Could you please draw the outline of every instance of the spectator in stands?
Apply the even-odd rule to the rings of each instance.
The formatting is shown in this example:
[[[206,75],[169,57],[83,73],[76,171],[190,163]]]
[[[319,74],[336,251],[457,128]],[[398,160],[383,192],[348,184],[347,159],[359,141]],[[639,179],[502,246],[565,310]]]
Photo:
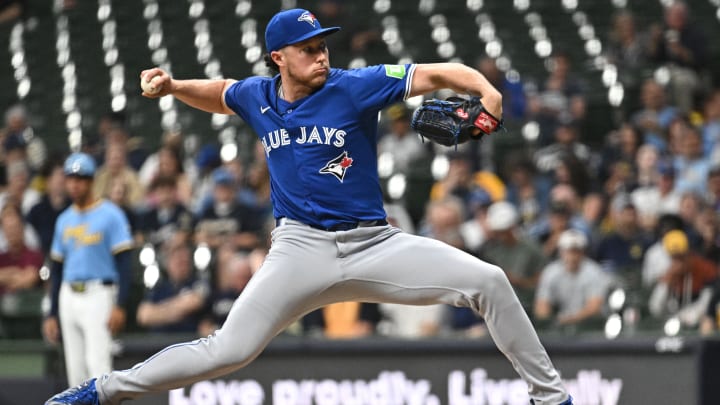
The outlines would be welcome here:
[[[684,224],[681,218],[674,214],[663,214],[658,219],[655,233],[656,237],[656,242],[648,248],[643,258],[642,269],[642,285],[644,289],[651,290],[657,282],[666,272],[670,266],[671,260],[669,255],[663,245],[663,237],[669,232],[673,230],[678,230],[682,231]]]
[[[631,194],[631,198],[637,210],[644,227],[650,227],[657,218],[661,215],[670,213],[675,214],[679,213],[681,195],[675,191],[675,170],[672,164],[662,162],[657,165],[658,178],[656,184],[650,184],[633,190]]]
[[[714,163],[720,162],[720,89],[714,89],[706,98],[703,107],[703,122],[701,128],[701,132],[703,140],[703,144],[704,154]]]
[[[420,142],[417,133],[410,126],[411,112],[403,102],[390,107],[386,110],[389,121],[389,132],[384,135],[377,144],[378,156],[382,157],[384,156],[391,157],[393,162],[394,172],[404,173],[407,174],[412,168],[412,164],[421,158],[427,156],[427,151],[424,144]]]
[[[591,224],[585,217],[583,210],[584,199],[573,186],[572,184],[566,183],[562,183],[552,186],[550,193],[550,198],[552,202],[564,204],[571,209],[572,215],[570,222],[572,228],[577,229],[583,232],[588,236],[592,234]]]
[[[636,26],[635,19],[632,13],[626,10],[622,10],[613,17],[612,25],[607,48],[606,54],[608,61],[616,66],[618,70],[618,78],[630,96],[625,99],[631,98],[638,90],[640,86],[640,82],[645,69],[649,68],[646,51],[646,41],[638,31]]]
[[[105,158],[105,150],[108,143],[109,133],[116,128],[121,128],[125,126],[127,120],[124,112],[109,112],[102,115],[98,122],[95,135],[83,136],[82,151],[92,156],[99,165],[103,163]]]
[[[15,207],[9,205],[0,210],[0,226],[4,235],[6,235],[8,245],[7,250],[0,253],[0,297],[4,293],[28,289],[38,286],[39,280],[39,270],[43,263],[43,255],[40,251],[27,247],[24,242],[24,220]]]
[[[44,141],[41,138],[34,136],[34,131],[29,122],[26,109],[23,105],[18,104],[9,108],[5,113],[5,126],[0,129],[0,173],[0,187],[4,187],[7,183],[7,167],[14,163],[21,162],[27,164],[30,170],[39,168],[44,157],[46,149]],[[28,156],[28,148],[32,147],[34,152]]]
[[[470,210],[472,217],[464,222],[460,227],[460,233],[465,245],[466,249],[471,252],[476,252],[486,240],[489,232],[487,224],[487,209],[493,202],[491,197],[484,189],[477,189],[471,194],[470,201]]]
[[[237,253],[231,244],[224,244],[217,250],[217,268],[215,281],[199,325],[199,336],[209,336],[223,324],[233,304],[248,283],[253,273],[248,255],[244,253]]]
[[[530,93],[528,105],[530,116],[535,118],[540,125],[540,135],[538,142],[542,147],[550,143],[557,127],[561,123],[573,122],[578,123],[584,119],[586,112],[586,105],[584,85],[573,73],[571,61],[567,53],[558,50],[552,55],[550,73],[547,79],[538,87],[537,91]]]
[[[16,161],[11,163],[7,167],[7,186],[4,192],[0,192],[0,208],[8,204],[13,204],[21,208],[23,215],[26,215],[34,205],[40,201],[41,196],[39,192],[29,187],[30,171],[26,162],[22,161]]]
[[[465,217],[465,209],[461,200],[456,197],[449,196],[443,199],[430,202],[427,207],[425,221],[425,226],[421,228],[420,234],[436,239],[462,250],[467,250],[465,243],[460,230],[460,227]]]
[[[715,265],[694,252],[690,250],[688,238],[682,230],[672,230],[664,235],[662,241],[663,246],[671,259],[671,264],[665,273],[660,277],[651,294],[648,306],[651,314],[657,318],[676,315],[685,326],[697,327],[702,317],[706,312],[709,302],[712,296],[712,285],[717,279],[718,271]]]
[[[5,136],[2,142],[3,154],[6,165],[8,165],[18,161],[23,162],[28,162],[27,150],[28,144],[24,133],[15,133]]]
[[[162,248],[162,264],[167,277],[161,278],[155,286],[147,292],[137,311],[137,320],[140,325],[154,332],[197,333],[201,311],[205,304],[209,291],[207,283],[198,277],[192,265],[192,252],[190,247],[183,241],[170,240]]]
[[[613,226],[612,231],[603,236],[600,240],[595,251],[594,259],[600,263],[604,270],[621,278],[628,287],[640,287],[641,269],[643,256],[653,241],[647,236],[640,227],[636,209],[628,195],[623,193],[616,195],[611,204],[611,218]]]
[[[720,164],[715,164],[710,168],[708,173],[708,177],[705,189],[705,198],[707,202],[709,207],[713,209],[716,213],[720,213]]]
[[[184,173],[183,163],[180,151],[176,148],[168,146],[163,146],[158,151],[156,155],[157,165],[156,170],[149,177],[145,183],[143,183],[143,187],[147,189],[155,179],[162,177],[171,177],[176,179],[176,198],[185,205],[190,204],[192,197],[192,185],[189,178]],[[155,197],[151,189],[146,199],[152,203]],[[138,178],[142,181],[142,177]]]
[[[636,175],[634,182],[635,188],[640,188],[650,186],[656,186],[660,178],[659,167],[660,158],[658,150],[655,146],[647,143],[645,143],[638,148],[635,161]]]
[[[632,114],[631,119],[631,123],[641,131],[646,142],[656,146],[663,155],[668,149],[665,133],[669,128],[671,123],[678,115],[678,111],[676,107],[667,104],[665,90],[658,82],[651,78],[644,80],[641,88],[640,97],[641,108]]]
[[[580,229],[585,228],[591,244],[593,244],[598,239],[598,235],[605,227],[605,220],[607,216],[608,207],[607,196],[600,192],[592,192],[583,197],[581,204],[582,203],[579,221],[581,224]]]
[[[700,238],[700,244],[697,250],[701,256],[716,264],[720,264],[720,241],[718,225],[718,219],[716,211],[712,207],[704,206],[696,216],[692,226],[694,230]]]
[[[699,193],[689,192],[682,195],[680,199],[680,203],[678,213],[679,217],[683,220],[684,225],[683,230],[690,242],[691,249],[699,250],[701,245],[701,237],[697,230],[693,226],[698,216],[706,207],[706,202]]]
[[[511,203],[504,201],[498,201],[489,207],[487,213],[487,224],[490,231],[489,238],[481,247],[477,254],[479,258],[502,268],[513,286],[521,302],[527,311],[531,311],[534,294],[540,272],[547,263],[547,259],[540,248],[536,243],[521,236],[518,228],[519,214]]]
[[[178,129],[173,128],[164,132],[162,136],[160,149],[148,155],[144,161],[142,166],[138,172],[139,179],[144,186],[148,187],[154,178],[158,175],[159,157],[160,150],[168,148],[176,152],[177,156],[183,156],[185,147],[185,135]],[[185,171],[188,167],[188,161],[182,160],[181,165],[183,166],[182,170]],[[187,139],[192,139],[189,135]],[[194,165],[193,161],[190,165]]]
[[[235,191],[238,182],[226,168],[218,168],[213,173],[212,177],[214,181],[213,201],[199,214],[195,230],[195,238],[198,243],[203,242],[214,248],[220,246],[223,241],[230,238],[237,249],[249,251],[256,247],[262,239],[261,235],[264,225],[264,219],[254,208],[247,205],[238,200]]]
[[[252,162],[247,170],[246,186],[239,189],[239,193],[247,193],[253,198],[246,201],[260,211],[266,217],[272,217],[272,208],[270,200],[271,189],[269,172],[265,158],[264,149],[261,142],[257,141],[255,144],[255,155]]]
[[[619,193],[623,193],[628,191],[634,189],[635,171],[634,166],[624,161],[614,161],[608,168],[607,176],[602,183],[602,191],[607,195],[611,196]]]
[[[551,259],[557,256],[556,243],[562,231],[571,228],[580,230],[589,238],[592,233],[591,224],[590,220],[595,220],[592,218],[585,218],[582,205],[582,201],[573,187],[569,184],[562,183],[553,186],[549,194],[550,202],[549,210],[545,214],[534,226],[527,231],[528,235],[536,240],[542,245],[544,254]]]
[[[548,214],[545,221],[546,228],[537,235],[538,241],[541,245],[544,256],[554,259],[558,257],[559,252],[558,248],[558,244],[560,237],[566,230],[571,229],[571,220],[574,215],[572,208],[567,203],[560,201],[551,202]]]
[[[150,186],[150,190],[154,196],[153,202],[149,210],[140,215],[139,230],[143,235],[144,239],[156,246],[160,246],[172,238],[178,237],[189,242],[189,237],[192,232],[193,224],[192,213],[177,199],[177,181],[175,177],[157,177]]]
[[[707,61],[707,41],[701,27],[690,22],[688,8],[685,2],[679,1],[674,1],[665,9],[664,26],[655,25],[650,28],[650,41],[647,52],[654,61],[667,67],[670,72],[670,81],[674,104],[682,111],[687,113],[693,110],[695,93],[701,89],[704,83],[703,79],[704,71]]]
[[[566,156],[572,156],[584,164],[589,163],[591,156],[591,152],[588,146],[580,142],[578,136],[578,129],[576,125],[572,123],[565,122],[555,125],[554,138],[555,142],[536,151],[533,157],[535,165],[541,173],[550,174],[558,167]]]
[[[481,187],[474,182],[472,174],[472,163],[469,155],[462,152],[448,154],[448,170],[445,176],[434,184],[429,195],[431,200],[438,200],[450,195],[460,198],[465,209],[467,208],[469,199],[472,191]]]
[[[691,125],[687,116],[676,116],[671,122],[667,132],[667,148],[664,154],[664,158],[672,160],[683,153],[683,146],[684,136],[687,131],[687,128]]]
[[[121,181],[127,186],[127,198],[130,206],[135,207],[139,206],[143,202],[144,196],[144,190],[139,181],[138,176],[134,169],[127,164],[127,149],[124,143],[114,142],[108,145],[105,154],[105,164],[101,167],[98,170],[94,184],[94,192],[97,196],[106,198],[109,197],[112,185],[117,181]]]
[[[551,187],[551,183],[546,177],[538,175],[536,169],[531,160],[524,157],[510,157],[507,161],[507,200],[514,205],[519,212],[520,216],[520,222],[525,230],[530,229],[541,217],[547,211],[549,204],[549,192]]]
[[[610,278],[602,270],[599,264],[585,256],[585,250],[588,245],[587,237],[582,233],[576,230],[568,230],[563,232],[558,242],[561,258],[551,263],[542,271],[535,299],[534,313],[537,320],[543,321],[552,320],[559,325],[581,324],[596,319],[601,315],[607,290],[610,284]]]
[[[27,221],[35,230],[39,235],[42,251],[46,255],[49,253],[56,221],[61,212],[69,206],[71,202],[65,191],[65,176],[63,170],[63,161],[53,159],[48,161],[43,169],[43,175],[45,178],[45,191],[39,202],[32,207],[27,215]]]
[[[27,224],[23,227],[24,232],[23,239],[26,246],[31,249],[36,250],[41,250],[41,244],[40,239],[36,231],[32,227],[31,225]],[[8,241],[7,237],[0,226],[0,252],[6,252],[8,249]],[[18,215],[22,216],[22,212],[21,212],[19,207],[13,204],[7,204],[1,208],[4,209],[17,211]]]
[[[128,166],[135,171],[139,170],[147,157],[147,152],[143,146],[144,138],[137,136],[132,136],[123,122],[123,125],[111,125],[105,136],[105,147],[106,149],[111,145],[115,143],[119,143],[126,146],[126,159]],[[103,157],[107,156],[106,151]]]
[[[4,128],[0,129],[0,138],[4,142],[9,139],[12,139],[16,142],[24,143],[33,136],[33,130],[30,125],[26,108],[21,104],[17,104],[7,109],[5,113],[5,124]]]
[[[205,207],[206,197],[213,193],[214,183],[212,177],[213,171],[222,165],[222,161],[220,155],[220,150],[218,146],[214,144],[208,144],[201,147],[195,158],[195,162],[198,172],[198,177],[197,182],[193,188],[193,193],[192,202],[189,208],[195,214],[200,213]]]
[[[698,128],[690,125],[685,125],[683,131],[679,154],[675,156],[673,163],[676,171],[675,190],[681,193],[689,192],[700,193],[704,193],[710,167],[710,163],[708,159],[704,157],[703,151],[702,138]]]
[[[588,168],[587,162],[582,161],[572,154],[565,154],[560,156],[559,160],[552,173],[552,179],[555,185],[569,185],[578,195],[578,197],[583,198],[592,190],[593,186],[592,178]],[[624,174],[619,181],[622,181],[630,176],[628,174]]]
[[[131,234],[136,242],[142,241],[142,236],[140,232],[140,227],[138,215],[133,207],[131,207],[129,199],[129,186],[123,178],[114,178],[110,180],[110,187],[106,198],[120,208],[126,216],[130,229]]]
[[[613,194],[615,190],[630,191],[635,185],[638,170],[636,166],[638,150],[644,142],[641,132],[629,123],[624,123],[616,130],[611,132],[607,138],[606,144],[603,150],[601,160],[598,176],[600,182],[605,185],[606,192]]]
[[[464,211],[469,217],[470,213],[469,207],[470,201],[473,195],[480,190],[483,190],[489,194],[493,201],[501,200],[505,198],[505,186],[498,176],[490,171],[483,171],[473,172],[472,167],[473,164],[470,156],[465,152],[452,152],[447,154],[449,164],[447,174],[439,181],[434,184],[430,193],[430,199],[434,201],[450,196],[458,197],[462,201]]]

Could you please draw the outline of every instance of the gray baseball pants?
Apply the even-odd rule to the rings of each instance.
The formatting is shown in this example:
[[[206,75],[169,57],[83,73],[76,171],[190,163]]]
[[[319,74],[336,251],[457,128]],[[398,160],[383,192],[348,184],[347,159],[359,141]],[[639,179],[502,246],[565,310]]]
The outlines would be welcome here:
[[[290,219],[273,231],[272,246],[264,263],[235,302],[224,325],[210,337],[167,347],[131,369],[106,374],[96,382],[101,404],[119,404],[121,400],[135,398],[145,393],[174,389],[199,381],[218,377],[245,366],[260,354],[270,340],[295,320],[308,312],[334,302],[347,301],[383,302],[417,305],[442,303],[471,308],[484,318],[496,345],[505,354],[521,377],[528,383],[530,395],[538,405],[558,405],[568,398],[561,381],[503,271],[499,268],[436,240],[407,234],[392,226],[376,226],[336,232],[318,230]]]

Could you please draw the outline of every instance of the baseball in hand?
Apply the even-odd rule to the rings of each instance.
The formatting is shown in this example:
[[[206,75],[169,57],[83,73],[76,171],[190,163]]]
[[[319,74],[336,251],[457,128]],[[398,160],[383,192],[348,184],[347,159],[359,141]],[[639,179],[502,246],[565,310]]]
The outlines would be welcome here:
[[[142,90],[146,93],[151,95],[159,93],[162,89],[162,85],[158,84],[160,77],[158,76],[153,76],[149,81],[144,78],[141,78],[140,82]]]

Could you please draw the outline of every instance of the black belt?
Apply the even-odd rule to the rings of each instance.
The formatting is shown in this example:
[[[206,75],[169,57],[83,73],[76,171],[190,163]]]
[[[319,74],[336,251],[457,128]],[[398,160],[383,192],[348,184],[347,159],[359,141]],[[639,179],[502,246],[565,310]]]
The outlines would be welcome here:
[[[101,284],[104,286],[111,286],[116,283],[112,280],[88,280],[86,281],[72,281],[68,283],[72,291],[77,293],[81,293],[85,292],[90,284]]]
[[[379,220],[364,221],[354,222],[346,222],[338,223],[329,227],[325,227],[317,225],[311,224],[305,224],[315,229],[332,232],[352,230],[353,229],[367,227],[384,226],[389,224],[384,218]],[[282,217],[276,219],[276,226],[281,226],[285,224],[286,218]]]

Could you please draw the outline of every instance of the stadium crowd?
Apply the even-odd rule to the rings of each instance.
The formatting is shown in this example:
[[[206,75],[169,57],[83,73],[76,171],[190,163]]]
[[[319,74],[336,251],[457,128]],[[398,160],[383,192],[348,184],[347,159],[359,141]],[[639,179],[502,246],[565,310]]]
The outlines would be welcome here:
[[[506,127],[528,129],[528,123],[537,124],[538,135],[523,138],[523,144],[500,156],[494,153],[493,144],[504,132],[451,149],[424,142],[410,128],[412,109],[401,103],[382,113],[378,154],[389,222],[407,231],[438,239],[504,268],[527,311],[541,330],[601,331],[607,316],[617,311],[628,325],[644,325],[657,332],[669,317],[676,317],[686,330],[712,334],[720,321],[720,283],[720,89],[705,66],[710,57],[702,28],[689,23],[686,5],[677,3],[667,8],[664,22],[638,28],[631,13],[623,12],[615,17],[606,56],[615,63],[627,91],[614,129],[604,137],[602,145],[586,145],[587,91],[568,55],[556,50],[545,79],[525,82],[506,78],[490,57],[479,58],[475,64],[504,94]],[[130,132],[123,113],[107,113],[81,148],[96,159],[95,193],[119,205],[128,217],[139,256],[134,268],[129,331],[209,334],[222,323],[237,295],[262,264],[274,225],[270,203],[270,182],[260,141],[249,158],[223,159],[219,146],[212,141],[190,150],[181,130],[166,131],[157,150],[148,150],[148,140]],[[70,205],[64,190],[62,163],[67,153],[44,150],[42,135],[33,133],[31,118],[21,104],[5,110],[0,145],[0,338],[40,337],[42,304],[48,272],[40,270],[49,251],[56,217]],[[420,307],[346,302],[332,305],[309,314],[286,331],[291,335],[356,338],[375,334],[411,338],[442,335],[483,336],[486,332],[482,321],[469,310],[440,306]],[[423,168],[432,183],[425,193],[411,193],[411,182]],[[607,298],[621,289],[627,297],[618,305]],[[407,179],[407,187],[398,187],[393,178]],[[156,260],[142,258],[146,252],[155,252]],[[654,74],[661,67],[668,73],[664,78]]]

